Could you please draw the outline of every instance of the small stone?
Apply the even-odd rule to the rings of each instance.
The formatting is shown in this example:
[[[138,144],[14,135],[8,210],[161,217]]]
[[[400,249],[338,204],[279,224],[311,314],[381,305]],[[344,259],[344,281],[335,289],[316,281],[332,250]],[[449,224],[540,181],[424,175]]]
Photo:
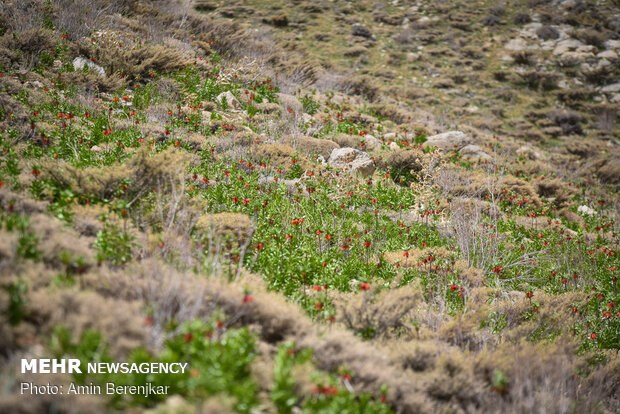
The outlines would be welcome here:
[[[422,145],[427,146],[431,146],[446,150],[460,149],[472,143],[470,138],[467,135],[460,131],[449,131],[444,133],[439,134],[428,137],[426,142]]]
[[[241,110],[242,108],[241,104],[239,102],[233,94],[229,91],[221,93],[217,96],[215,100],[218,104],[222,105],[222,103],[225,97],[225,99],[227,104],[229,108],[231,108],[235,110]]]
[[[591,216],[597,214],[595,210],[585,205],[580,205],[577,210],[579,213]]]
[[[96,64],[90,60],[82,57],[76,57],[73,61],[73,66],[76,71],[82,70],[86,67],[88,67],[88,70],[93,72],[100,76],[105,76],[105,72],[104,68]]]

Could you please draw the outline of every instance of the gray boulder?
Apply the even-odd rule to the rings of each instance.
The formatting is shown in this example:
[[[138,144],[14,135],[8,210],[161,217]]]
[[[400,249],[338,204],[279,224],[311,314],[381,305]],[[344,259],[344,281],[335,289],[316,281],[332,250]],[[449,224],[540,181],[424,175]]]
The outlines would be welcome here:
[[[428,137],[426,142],[422,145],[427,146],[431,146],[439,148],[445,150],[461,149],[466,146],[472,144],[471,139],[467,135],[460,131],[449,131],[444,133],[439,134]]]
[[[351,148],[338,148],[333,150],[327,162],[329,165],[340,168],[345,168],[355,173],[360,173],[363,177],[367,177],[373,174],[375,167],[374,163],[367,153]]]

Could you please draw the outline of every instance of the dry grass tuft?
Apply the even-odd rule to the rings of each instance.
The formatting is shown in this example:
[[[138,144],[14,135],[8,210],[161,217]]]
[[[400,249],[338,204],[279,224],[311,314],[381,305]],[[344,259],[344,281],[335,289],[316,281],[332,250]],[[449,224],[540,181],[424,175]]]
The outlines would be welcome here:
[[[136,152],[131,160],[123,164],[104,167],[97,167],[77,168],[66,162],[51,159],[42,161],[41,166],[42,176],[55,181],[84,195],[94,195],[102,199],[111,197],[117,190],[121,181],[127,179],[131,182],[129,192],[133,198],[140,194],[145,194],[154,189],[167,186],[171,177],[175,177],[178,170],[183,168],[194,159],[193,155],[172,148],[153,155],[145,145]],[[175,165],[175,170],[169,167]]]
[[[141,310],[141,304],[137,302],[129,302],[121,299],[105,298],[93,292],[83,291],[41,289],[31,293],[29,297],[29,320],[40,327],[41,334],[49,336],[55,326],[63,325],[71,328],[74,338],[79,338],[84,330],[93,329],[102,333],[109,344],[109,350],[111,355],[119,358],[126,357],[130,351],[146,343],[147,333]]]
[[[333,298],[341,322],[349,329],[356,334],[368,338],[379,338],[407,334],[410,328],[407,323],[407,316],[416,307],[422,296],[419,290],[411,286],[407,286],[378,293],[372,292],[366,292],[362,294],[344,295],[340,298]]]
[[[279,167],[286,171],[288,171],[293,165],[292,160],[296,159],[302,170],[311,170],[313,166],[309,160],[301,155],[291,146],[284,144],[271,144],[267,143],[265,144],[258,145],[252,155],[254,160],[258,162],[267,161],[272,167]]]
[[[187,67],[191,62],[176,50],[160,45],[147,45],[138,49],[120,48],[112,44],[95,47],[90,44],[80,43],[76,43],[73,54],[77,56],[85,56],[94,57],[95,62],[105,68],[108,75],[118,74],[122,73],[124,78],[129,79],[135,78],[136,76],[147,77],[150,71],[161,73],[169,73]]]
[[[224,242],[232,242],[237,245],[242,245],[251,238],[254,231],[252,222],[248,216],[242,213],[222,212],[224,213],[209,214],[201,216],[198,220],[195,227],[195,232],[201,240],[215,239]]]
[[[308,156],[311,156],[317,154],[322,156],[326,159],[328,159],[334,149],[339,148],[339,146],[336,142],[324,139],[314,138],[302,135],[294,135],[283,138],[283,143],[287,144]]]

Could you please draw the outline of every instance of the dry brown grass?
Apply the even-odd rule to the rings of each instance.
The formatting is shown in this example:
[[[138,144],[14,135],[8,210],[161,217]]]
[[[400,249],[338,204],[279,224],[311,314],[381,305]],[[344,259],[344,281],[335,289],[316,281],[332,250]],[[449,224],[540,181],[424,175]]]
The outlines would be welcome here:
[[[294,158],[298,160],[297,163],[301,166],[302,170],[312,170],[313,166],[308,159],[302,156],[291,146],[284,144],[261,144],[256,147],[252,154],[254,161],[259,162],[268,162],[270,166],[275,168],[278,167],[287,172],[292,167]]]
[[[287,144],[308,156],[311,156],[317,154],[323,156],[327,161],[333,149],[339,148],[339,145],[335,142],[330,140],[314,138],[302,135],[294,135],[283,138],[283,143]]]
[[[54,36],[51,31],[32,28],[24,31],[20,31],[18,36],[7,35],[0,37],[0,48],[1,54],[0,63],[7,70],[11,68],[16,69],[26,69],[31,70],[37,67],[41,62],[41,57],[43,52],[50,52],[54,46]]]
[[[68,72],[62,75],[66,81],[75,85],[83,91],[89,94],[94,94],[101,92],[109,93],[118,90],[125,84],[125,80],[120,77],[116,74],[112,74],[109,76],[102,77],[90,72],[88,73],[79,71],[75,72]]]
[[[402,124],[406,123],[412,119],[412,113],[405,109],[395,104],[387,103],[374,103],[369,106],[370,110],[380,116],[391,120],[397,124]]]
[[[224,241],[231,241],[239,245],[244,243],[251,238],[254,231],[252,222],[247,215],[240,213],[223,212],[221,213],[202,215],[198,220],[195,227],[195,232],[200,239],[205,241],[210,238],[217,239]]]
[[[87,329],[93,329],[101,333],[109,343],[110,354],[118,358],[126,357],[130,351],[146,343],[147,331],[140,303],[111,298],[105,298],[93,292],[84,291],[58,290],[41,289],[31,293],[28,298],[31,304],[29,320],[38,325],[40,334],[47,336],[51,335],[51,330],[56,326],[63,325],[71,328],[74,338],[78,338]]]
[[[334,298],[334,303],[341,322],[351,331],[366,337],[379,338],[404,335],[408,334],[411,328],[408,322],[411,312],[418,304],[422,297],[420,291],[413,287],[409,286],[377,293],[370,291],[353,295],[344,295],[339,298]]]
[[[169,149],[153,155],[145,145],[136,152],[131,160],[123,164],[106,167],[99,167],[77,168],[63,161],[50,159],[41,162],[42,176],[53,180],[84,195],[94,195],[101,198],[107,198],[117,191],[121,181],[128,178],[131,182],[130,194],[132,198],[150,191],[161,186],[167,186],[171,177],[175,177],[179,169],[183,169],[194,157],[186,152]],[[169,167],[175,165],[175,170]]]
[[[105,43],[97,47],[90,44],[76,43],[73,54],[77,56],[84,56],[93,57],[95,62],[104,67],[108,75],[118,74],[122,73],[125,79],[132,79],[138,76],[147,77],[150,71],[161,73],[169,73],[173,71],[187,67],[191,62],[176,50],[160,45],[147,45],[140,48],[131,49],[129,48],[120,48],[113,43],[107,44]]]

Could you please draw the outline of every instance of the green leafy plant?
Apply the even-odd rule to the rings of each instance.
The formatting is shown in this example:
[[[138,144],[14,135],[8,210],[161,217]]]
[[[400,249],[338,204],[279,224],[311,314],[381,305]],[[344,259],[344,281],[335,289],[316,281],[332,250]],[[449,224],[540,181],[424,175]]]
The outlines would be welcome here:
[[[97,233],[97,237],[94,246],[97,251],[97,259],[99,262],[108,261],[114,265],[119,266],[131,260],[132,256],[132,250],[135,245],[133,236],[128,232],[121,229],[119,225],[110,222],[106,222],[103,228]]]

